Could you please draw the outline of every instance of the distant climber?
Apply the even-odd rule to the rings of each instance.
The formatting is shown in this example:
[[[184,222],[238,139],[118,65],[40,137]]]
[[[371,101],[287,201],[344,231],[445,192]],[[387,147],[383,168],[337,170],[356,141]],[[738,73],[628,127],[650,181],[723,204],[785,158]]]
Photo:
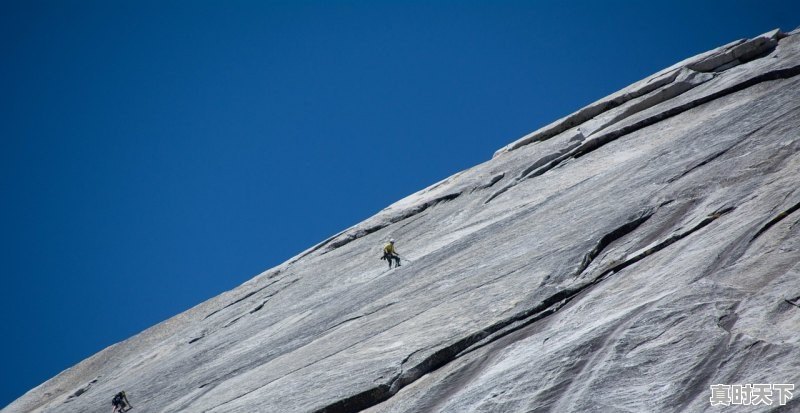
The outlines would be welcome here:
[[[117,393],[112,400],[112,405],[114,406],[113,413],[125,412],[133,408],[128,400],[126,393],[122,391]]]
[[[394,259],[396,263],[396,267],[399,267],[401,265],[400,260],[401,260],[395,249],[394,244],[395,243],[394,239],[390,239],[389,243],[384,246],[382,259],[387,260],[390,270],[392,267],[392,260]]]

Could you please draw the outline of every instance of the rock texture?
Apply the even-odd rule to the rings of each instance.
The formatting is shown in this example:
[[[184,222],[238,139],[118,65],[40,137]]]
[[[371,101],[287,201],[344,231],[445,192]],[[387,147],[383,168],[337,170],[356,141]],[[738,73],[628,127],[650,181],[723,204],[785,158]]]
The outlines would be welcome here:
[[[412,195],[241,286],[101,352],[27,393],[2,412],[107,412],[114,392],[125,389],[138,412],[686,412],[720,411],[709,404],[710,384],[792,383],[799,387],[787,405],[730,407],[736,411],[800,411],[800,124],[800,33],[776,31],[732,43],[674,65],[524,137],[497,152],[494,158]],[[390,272],[379,258],[381,245],[390,237],[398,239],[398,249],[409,260]]]

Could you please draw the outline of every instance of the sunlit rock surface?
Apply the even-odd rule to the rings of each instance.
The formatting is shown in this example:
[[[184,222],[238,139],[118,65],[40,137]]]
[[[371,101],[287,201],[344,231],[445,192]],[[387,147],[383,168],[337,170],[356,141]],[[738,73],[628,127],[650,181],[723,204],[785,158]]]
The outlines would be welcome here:
[[[677,64],[499,149],[492,159],[412,195],[241,286],[101,352],[27,393],[2,412],[109,412],[112,395],[125,389],[137,412],[655,412],[721,411],[709,402],[711,384],[791,383],[798,387],[786,406],[737,406],[734,411],[800,411],[800,95],[800,34],[774,31],[752,39],[734,42]],[[381,247],[390,237],[397,239],[404,266],[389,271],[379,258]]]

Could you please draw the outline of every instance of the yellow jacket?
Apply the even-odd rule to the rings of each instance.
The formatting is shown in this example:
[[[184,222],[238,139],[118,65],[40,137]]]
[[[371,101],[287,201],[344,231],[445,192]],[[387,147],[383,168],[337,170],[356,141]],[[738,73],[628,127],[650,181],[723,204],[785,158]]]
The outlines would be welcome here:
[[[392,254],[392,255],[396,254],[396,252],[392,243],[387,243],[384,248],[384,254]]]

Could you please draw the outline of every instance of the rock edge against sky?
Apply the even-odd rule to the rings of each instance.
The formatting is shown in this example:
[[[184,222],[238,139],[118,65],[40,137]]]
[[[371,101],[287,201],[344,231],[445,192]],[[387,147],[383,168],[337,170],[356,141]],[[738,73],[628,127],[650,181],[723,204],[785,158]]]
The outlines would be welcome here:
[[[4,412],[108,412],[111,395],[125,389],[138,412],[468,412],[568,412],[717,411],[709,402],[711,384],[800,383],[800,186],[800,33],[776,30],[754,38],[736,41],[673,65],[499,149],[491,159],[410,196],[236,288],[104,350],[36,388],[7,407]],[[393,237],[407,262],[392,271],[379,259],[382,243]],[[736,411],[797,411],[800,395],[783,406],[738,406]]]

